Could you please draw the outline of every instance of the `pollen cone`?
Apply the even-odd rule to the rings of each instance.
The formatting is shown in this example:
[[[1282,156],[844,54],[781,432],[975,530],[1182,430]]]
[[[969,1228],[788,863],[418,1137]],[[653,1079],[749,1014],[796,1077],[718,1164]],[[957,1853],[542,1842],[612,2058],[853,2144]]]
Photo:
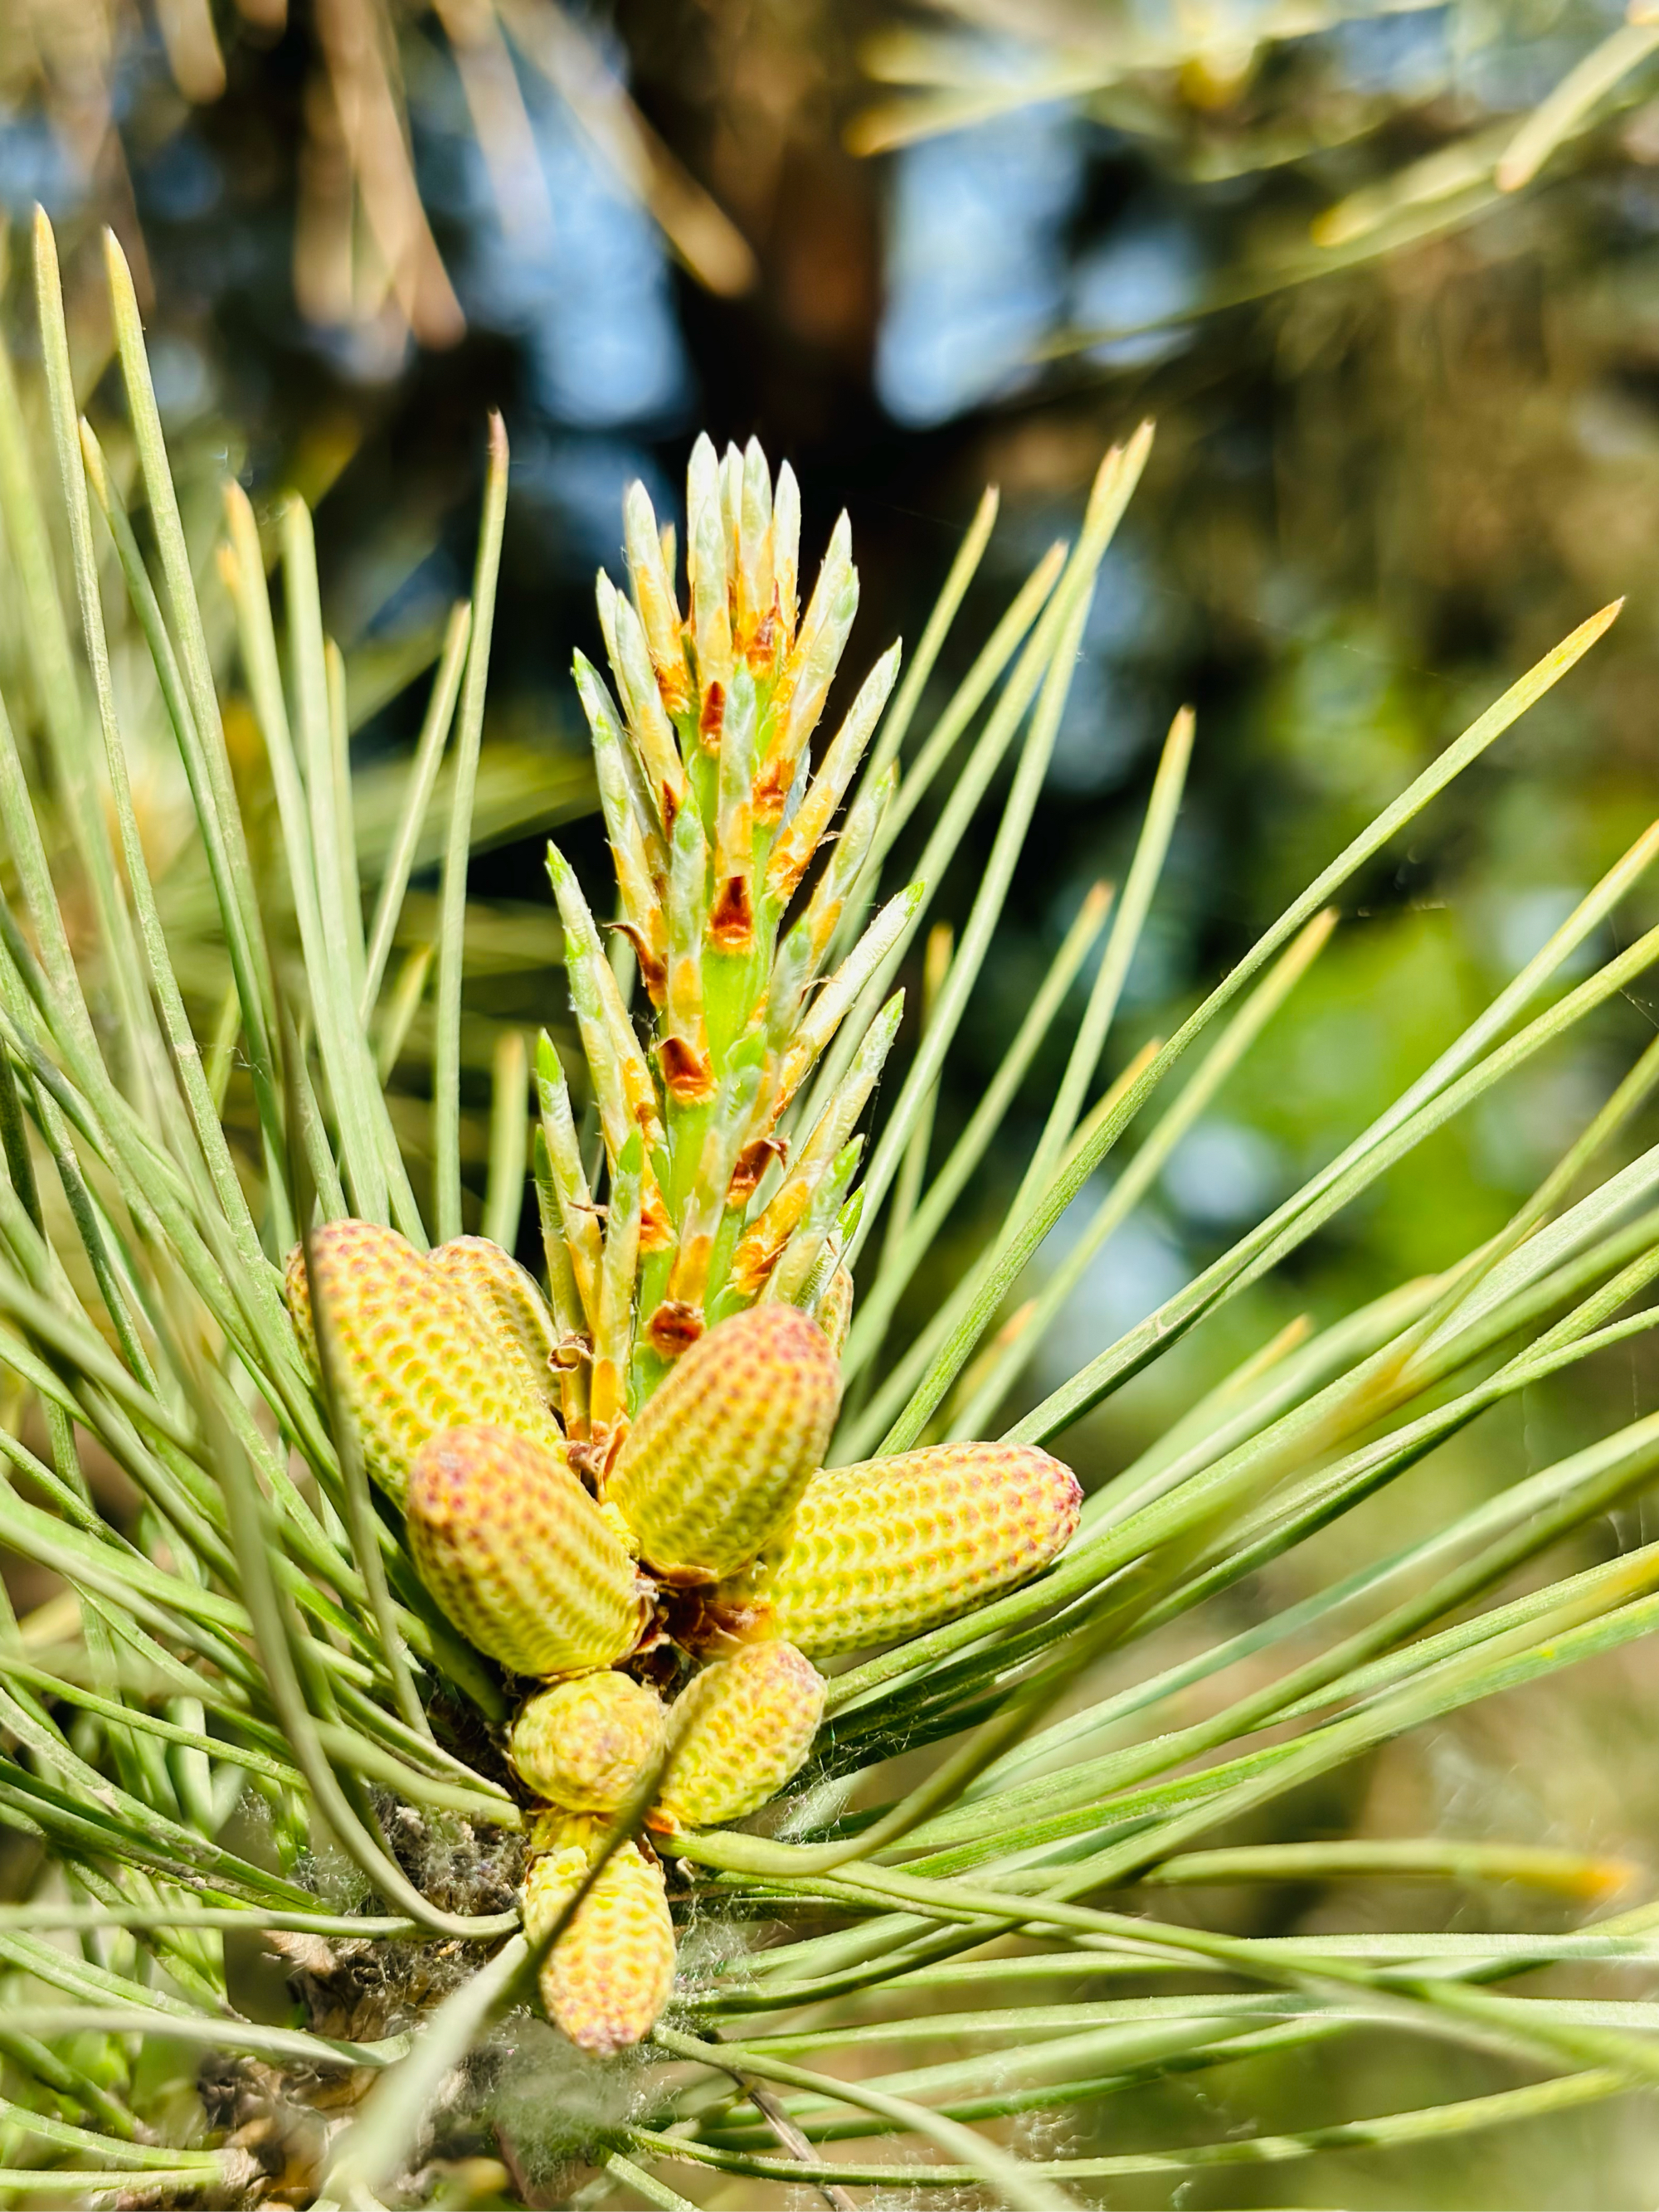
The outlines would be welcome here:
[[[422,1255],[396,1231],[367,1221],[343,1219],[323,1224],[312,1234],[312,1262],[319,1291],[330,1315],[339,1355],[339,1382],[357,1425],[365,1467],[373,1480],[401,1504],[416,1452],[435,1431],[466,1422],[487,1422],[557,1449],[561,1435],[544,1399],[528,1386],[525,1359],[501,1344],[478,1310],[452,1278]],[[288,1261],[284,1291],[297,1335],[314,1377],[320,1374],[304,1252],[297,1245]]]
[[[827,1684],[799,1651],[787,1642],[751,1644],[732,1657],[710,1665],[694,1679],[670,1711],[674,1751],[658,1804],[647,1817],[649,1826],[666,1833],[737,1820],[766,1804],[803,1765],[822,1718]]]
[[[501,1246],[481,1236],[465,1236],[436,1247],[427,1258],[429,1268],[468,1298],[493,1340],[505,1365],[514,1372],[526,1396],[550,1413],[556,1388],[554,1364],[559,1351],[558,1334],[544,1299],[530,1273]]]
[[[689,1584],[716,1582],[750,1560],[790,1514],[826,1447],[840,1399],[839,1368],[827,1338],[815,1322],[793,1306],[774,1304],[749,1309],[717,1323],[685,1353],[635,1421],[606,1491],[639,1537],[643,1560],[665,1580]]]
[[[604,1670],[540,1691],[525,1704],[514,1722],[508,1742],[509,1758],[522,1779],[538,1797],[569,1813],[597,1814],[612,1813],[623,1804],[635,1778],[661,1747],[665,1725],[665,1711],[654,1692],[622,1674]]]
[[[472,1424],[442,1431],[421,1449],[410,1474],[405,1507],[410,1551],[421,1578],[449,1619],[477,1647],[517,1674],[550,1678],[610,1666],[628,1655],[637,1641],[647,1608],[626,1550],[564,1462],[500,1428]]]
[[[642,2040],[658,2021],[672,1993],[675,1966],[675,1939],[660,1867],[633,1843],[623,1843],[608,1860],[542,1966],[539,1987],[549,2017],[579,2048],[611,2056]],[[560,1823],[549,1839],[554,1847],[532,1861],[520,1900],[524,1925],[532,1942],[544,1935],[586,1874],[595,1824],[576,1819]]]
[[[966,1442],[946,1443],[815,1474],[804,1492],[791,1528],[732,1595],[769,1606],[769,1631],[815,1656],[842,1652],[918,1633],[975,1608],[1039,1571],[1060,1552],[1076,1528],[1083,1495],[1072,1470],[1044,1451],[1030,1445]]]

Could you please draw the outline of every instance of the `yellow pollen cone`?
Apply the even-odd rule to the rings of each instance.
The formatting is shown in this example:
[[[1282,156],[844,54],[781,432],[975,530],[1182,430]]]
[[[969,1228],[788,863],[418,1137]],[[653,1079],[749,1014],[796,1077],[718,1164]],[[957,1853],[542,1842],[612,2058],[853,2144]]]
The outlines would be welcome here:
[[[508,1743],[508,1757],[527,1787],[549,1803],[571,1814],[611,1814],[622,1805],[640,1771],[654,1758],[663,1741],[667,1715],[656,1692],[619,1673],[607,1671],[590,1674],[539,1692],[523,1706],[513,1723]]]
[[[1083,1495],[1072,1470],[1038,1447],[962,1441],[817,1474],[806,1486],[790,1529],[730,1595],[769,1607],[770,1631],[817,1656],[908,1637],[977,1607],[1039,1571],[1060,1553],[1076,1528]]]
[[[339,1382],[357,1425],[365,1467],[373,1480],[401,1504],[415,1456],[428,1437],[440,1430],[471,1421],[489,1422],[557,1450],[561,1434],[544,1398],[527,1387],[523,1358],[507,1350],[468,1297],[396,1231],[373,1223],[346,1218],[323,1224],[312,1234],[312,1266],[331,1322],[339,1358]],[[313,1376],[320,1375],[304,1255],[297,1246],[287,1262],[285,1294],[297,1335]]]
[[[737,1820],[766,1804],[803,1765],[822,1717],[827,1684],[799,1651],[786,1642],[753,1644],[730,1658],[711,1664],[693,1680],[670,1711],[674,1749],[658,1803],[647,1817],[648,1825],[666,1833]]]
[[[705,1333],[682,1358],[635,1420],[605,1492],[634,1528],[646,1563],[664,1580],[693,1585],[717,1581],[750,1560],[790,1513],[825,1449],[839,1403],[839,1370],[828,1340],[815,1322],[792,1306],[775,1303],[733,1315]]]
[[[421,1578],[449,1619],[476,1646],[515,1673],[548,1678],[610,1666],[629,1654],[638,1639],[648,1607],[628,1553],[563,1461],[501,1429],[472,1424],[442,1431],[422,1447],[411,1470],[405,1507],[410,1552]]]
[[[542,1966],[539,1985],[547,2014],[572,2042],[585,2050],[607,2057],[641,2041],[659,2020],[673,1989],[675,1936],[660,1867],[632,1842],[623,1844],[606,1863]],[[555,1847],[532,1861],[520,1899],[524,1925],[532,1942],[544,1935],[586,1874],[595,1824],[580,1820],[562,1822],[551,1839]]]

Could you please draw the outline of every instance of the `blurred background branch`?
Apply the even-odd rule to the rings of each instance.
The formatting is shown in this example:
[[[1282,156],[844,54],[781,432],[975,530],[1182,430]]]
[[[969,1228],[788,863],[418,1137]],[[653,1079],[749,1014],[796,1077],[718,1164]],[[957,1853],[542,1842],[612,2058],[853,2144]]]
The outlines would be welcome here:
[[[453,345],[465,322],[428,218],[416,172],[410,85],[431,73],[431,44],[441,41],[455,71],[504,232],[544,247],[553,231],[554,213],[519,74],[523,69],[557,94],[607,173],[639,199],[695,279],[718,294],[740,294],[756,281],[755,260],[739,232],[644,120],[605,46],[554,0],[315,0],[292,27],[286,0],[239,0],[217,20],[210,0],[158,0],[149,15],[135,0],[21,0],[0,49],[0,87],[10,105],[36,101],[83,187],[98,191],[126,247],[147,267],[118,113],[120,82],[136,52],[158,41],[175,92],[192,108],[218,101],[228,85],[226,52],[270,51],[295,30],[308,51],[297,137],[293,284],[301,311],[320,326],[398,321],[423,346]]]

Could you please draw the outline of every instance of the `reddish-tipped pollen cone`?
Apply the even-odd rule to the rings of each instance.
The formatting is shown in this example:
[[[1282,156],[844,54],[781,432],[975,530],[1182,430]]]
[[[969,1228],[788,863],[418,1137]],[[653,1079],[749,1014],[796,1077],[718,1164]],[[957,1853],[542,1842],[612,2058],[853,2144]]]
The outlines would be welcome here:
[[[788,1643],[768,1642],[750,1645],[731,1658],[710,1665],[693,1680],[669,1711],[673,1751],[658,1802],[647,1817],[648,1825],[665,1833],[735,1820],[765,1804],[798,1771],[806,1757],[823,1716],[827,1685],[808,1660]]]
[[[311,1258],[319,1296],[331,1320],[338,1356],[338,1384],[355,1419],[367,1472],[400,1504],[416,1454],[435,1431],[469,1421],[489,1422],[557,1449],[561,1435],[543,1397],[528,1388],[523,1358],[506,1352],[469,1297],[395,1231],[365,1220],[341,1219],[321,1225],[311,1236]],[[320,1375],[304,1252],[297,1246],[288,1261],[284,1293],[301,1345],[314,1376]]]
[[[605,1492],[637,1534],[645,1562],[665,1581],[692,1584],[716,1582],[750,1560],[793,1510],[826,1447],[840,1401],[839,1367],[828,1340],[815,1322],[793,1306],[775,1303],[735,1314],[711,1328],[687,1352],[642,1411],[629,1437]]]
[[[977,1607],[1042,1569],[1062,1550],[1077,1527],[1083,1494],[1070,1468],[1030,1445],[966,1442],[948,1443],[817,1474],[806,1486],[790,1529],[750,1578],[751,1595],[770,1605],[770,1631],[815,1656],[842,1652],[912,1635]]]
[[[410,1472],[405,1509],[410,1550],[419,1576],[447,1616],[475,1645],[517,1674],[549,1678],[611,1666],[628,1655],[637,1641],[648,1608],[625,1548],[567,1466],[528,1441],[495,1427],[472,1425],[444,1430],[423,1445]]]
[[[545,1802],[572,1814],[607,1814],[621,1807],[640,1773],[655,1757],[664,1741],[667,1712],[655,1692],[622,1674],[605,1670],[540,1690],[522,1706],[512,1726],[507,1750],[514,1766],[527,1786]]]
[[[609,2056],[643,2041],[661,2014],[672,1991],[677,1948],[661,1868],[634,1843],[624,1843],[613,1854],[561,1933],[540,1970],[540,1989],[549,2017],[579,2048]],[[592,1822],[574,1819],[562,1823],[546,1839],[553,1847],[530,1864],[520,1901],[524,1926],[532,1942],[544,1936],[586,1873],[597,1829]]]

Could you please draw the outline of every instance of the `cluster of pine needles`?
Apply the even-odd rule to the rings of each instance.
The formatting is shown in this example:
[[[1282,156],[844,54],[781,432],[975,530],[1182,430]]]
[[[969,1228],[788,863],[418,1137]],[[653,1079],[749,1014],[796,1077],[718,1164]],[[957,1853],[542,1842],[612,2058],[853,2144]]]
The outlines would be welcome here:
[[[0,507],[14,567],[56,608],[68,691],[25,740],[0,714],[0,1360],[12,1379],[0,1541],[62,1593],[21,1619],[0,1611],[0,1817],[14,1900],[0,1908],[0,2188],[33,2203],[413,2201],[482,2158],[518,2202],[521,2155],[540,2116],[567,2160],[564,2202],[682,2206],[732,2176],[847,2194],[932,2186],[1025,2209],[1213,2170],[1386,2152],[1651,2087],[1659,2008],[1616,1995],[1659,1960],[1659,1904],[1563,1933],[1221,1933],[1192,1903],[1159,1911],[1160,1889],[1328,1877],[1506,1881],[1594,1899],[1607,1869],[1570,1853],[1435,1839],[1231,1842],[1258,1815],[1413,1729],[1512,1690],[1659,1625],[1659,1543],[1551,1579],[1537,1565],[1633,1497],[1659,1466],[1659,1416],[1633,1420],[1449,1518],[1423,1540],[1369,1554],[1290,1611],[1219,1632],[1203,1603],[1270,1566],[1471,1424],[1652,1322],[1659,1152],[1629,1137],[1659,1077],[1650,1046],[1500,1235],[1328,1327],[1274,1341],[1089,1497],[1068,1548],[1041,1577],[830,1680],[813,1756],[764,1829],[717,1828],[675,1838],[672,1903],[688,1940],[673,2004],[642,2051],[572,2090],[576,2061],[534,2017],[536,1948],[514,1901],[525,1821],[498,1753],[511,1700],[497,1672],[443,1621],[415,1577],[398,1515],[370,1495],[348,1419],[311,1383],[281,1297],[281,1266],[305,1225],[338,1214],[390,1223],[422,1246],[480,1227],[512,1245],[528,1186],[525,1058],[499,1057],[488,1185],[465,1188],[459,1146],[467,866],[508,456],[497,426],[470,606],[453,624],[439,680],[451,768],[435,949],[429,1125],[418,1148],[399,1139],[383,1091],[386,1031],[409,1016],[385,969],[434,785],[429,749],[410,771],[400,875],[368,882],[355,830],[343,667],[322,624],[310,519],[296,501],[266,543],[248,501],[228,485],[217,573],[185,540],[131,287],[108,249],[118,388],[103,441],[80,414],[50,227],[34,233],[44,420],[33,447],[0,379]],[[832,980],[790,1011],[784,1053],[815,1020],[817,1073],[784,1099],[754,1201],[763,1208],[875,1039],[893,1048],[866,1161],[849,1129],[774,1257],[781,1294],[823,1307],[839,1270],[854,1282],[833,1465],[992,1431],[1093,1255],[1130,1217],[1192,1126],[1318,955],[1344,888],[1566,672],[1609,625],[1589,619],[1450,743],[1305,889],[1167,1040],[1099,1073],[1168,850],[1194,738],[1176,719],[1129,867],[1087,900],[961,1133],[939,1158],[933,1114],[1043,787],[1103,555],[1146,457],[1146,434],[1108,455],[1075,544],[1038,565],[928,723],[916,728],[941,650],[986,548],[996,502],[988,496],[902,679],[885,664],[846,817],[858,833],[829,848],[842,904],[819,947]],[[1482,1013],[1311,1177],[1176,1293],[1022,1415],[1007,1437],[1064,1450],[1066,1432],[1293,1254],[1450,1120],[1550,1050],[1659,955],[1659,931],[1596,951],[1659,848],[1650,829]],[[1513,2082],[1454,2103],[1134,2147],[1134,2093],[1379,2031],[1466,2048],[1513,2069]],[[592,986],[568,1054],[580,1202],[679,1232],[687,1194],[647,1177],[648,1149],[604,1125],[648,1030],[647,995],[690,1019],[674,946],[624,880],[607,955],[562,866],[573,981]],[[107,626],[121,615],[143,640],[187,781],[235,993],[232,1047],[218,1063],[192,1030],[149,868]],[[1040,1051],[1070,1024],[1060,1077],[1017,1193],[920,1327],[913,1291],[973,1188]],[[201,599],[228,588],[276,822],[255,841],[233,774]],[[672,1236],[611,1314],[623,1366],[611,1369],[611,1419],[699,1295],[671,1281]],[[921,1014],[899,1032],[890,983],[923,941],[944,873],[971,823],[992,817],[988,861],[959,929],[933,932]],[[717,471],[700,559],[744,538],[742,461]],[[250,2001],[245,1966],[274,1948],[294,1967],[294,2008],[275,2021]],[[1062,1215],[1083,1198],[1081,1232],[1023,1306],[1027,1270]],[[703,668],[753,645],[697,606],[687,635]],[[1108,2154],[1055,2155],[1069,2113],[1131,2137]],[[844,532],[831,542],[837,654],[857,597]],[[1561,1961],[1603,1975],[1613,1995],[1536,1993]],[[878,906],[883,864],[914,818],[910,884]],[[639,957],[662,957],[608,1048],[592,1006],[626,1006]],[[550,1206],[554,1304],[580,1291]],[[824,876],[782,885],[775,925],[810,910]],[[720,1118],[688,1061],[678,1110]]]

